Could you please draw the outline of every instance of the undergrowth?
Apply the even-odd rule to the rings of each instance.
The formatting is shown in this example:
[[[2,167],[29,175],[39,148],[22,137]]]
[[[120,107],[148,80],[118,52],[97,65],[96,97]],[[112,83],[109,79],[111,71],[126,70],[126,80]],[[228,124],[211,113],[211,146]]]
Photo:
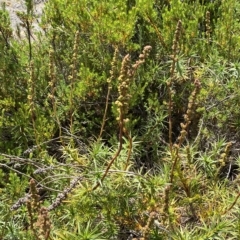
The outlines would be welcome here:
[[[239,141],[240,117],[238,107],[240,103],[239,84],[240,64],[238,59],[239,45],[239,20],[240,6],[237,0],[217,1],[158,1],[152,0],[132,1],[47,0],[40,24],[41,31],[35,31],[33,23],[36,19],[34,0],[25,0],[26,13],[17,13],[23,23],[16,30],[11,28],[9,15],[4,4],[0,12],[0,46],[2,54],[0,64],[1,93],[0,138],[0,239],[6,240],[15,239],[43,240],[50,239],[125,239],[157,239],[240,239],[239,204]],[[20,35],[19,31],[25,32],[25,36]]]

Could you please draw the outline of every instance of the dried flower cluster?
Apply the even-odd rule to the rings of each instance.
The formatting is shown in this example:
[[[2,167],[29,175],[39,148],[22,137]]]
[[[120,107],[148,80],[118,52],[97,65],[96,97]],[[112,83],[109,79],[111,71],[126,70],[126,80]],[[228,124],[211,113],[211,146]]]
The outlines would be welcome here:
[[[119,96],[116,102],[115,103],[117,106],[117,110],[119,114],[117,118],[118,121],[123,122],[127,122],[128,120],[129,119],[124,119],[124,117],[127,113],[129,108],[129,101],[131,97],[129,93],[129,88],[132,80],[139,66],[145,62],[145,60],[148,56],[152,48],[151,46],[145,46],[143,52],[139,56],[139,60],[136,61],[135,64],[131,65],[131,59],[129,54],[126,55],[123,59],[121,68],[120,75],[118,79],[119,83],[118,84],[118,90]]]
[[[232,142],[231,142],[227,143],[227,144],[223,152],[220,156],[219,162],[221,167],[222,167],[226,166],[228,159],[230,150],[232,146]]]
[[[209,45],[211,38],[210,40],[211,34],[211,26],[210,17],[210,13],[208,10],[206,13],[206,34],[207,42]]]
[[[171,78],[173,78],[175,67],[176,61],[177,63],[177,58],[176,58],[178,51],[178,49],[180,38],[182,27],[182,22],[179,20],[176,28],[173,41],[172,50],[172,56],[171,56],[173,61],[172,62],[170,73],[171,74]]]
[[[117,108],[119,115],[120,116],[116,119],[119,121],[121,116],[127,113],[128,111],[128,105],[130,97],[131,97],[129,93],[129,86],[131,79],[129,75],[130,72],[131,74],[131,65],[130,56],[128,53],[124,58],[122,62],[122,65],[120,75],[118,79],[119,81],[118,90],[119,96],[116,102],[114,103],[116,104],[118,108]]]
[[[70,67],[72,71],[71,75],[69,77],[70,82],[71,82],[76,80],[77,72],[77,63],[78,49],[80,36],[80,32],[78,30],[75,34],[74,45],[73,50],[72,65],[71,63]]]
[[[30,69],[30,78],[28,80],[28,97],[27,95],[29,105],[30,107],[30,113],[33,114],[34,112],[34,71],[33,62],[30,62],[29,71]]]
[[[177,139],[177,144],[175,144],[175,147],[180,147],[180,146],[183,142],[184,141],[187,134],[187,129],[191,123],[191,121],[194,115],[196,107],[196,98],[200,91],[201,84],[200,83],[198,79],[196,79],[194,83],[194,89],[189,98],[188,107],[186,113],[185,115],[184,113],[184,123],[182,123],[180,124],[181,128],[180,135]]]
[[[149,234],[151,227],[152,224],[155,218],[156,220],[157,216],[157,213],[153,211],[153,212],[150,213],[146,224],[143,228],[142,231],[142,240],[146,240],[149,239]]]
[[[51,228],[51,223],[50,221],[48,209],[45,207],[41,207],[40,211],[39,212],[37,221],[34,225],[35,229],[36,229],[38,234],[37,237],[40,240],[44,240],[48,239],[50,234]]]
[[[36,221],[38,213],[40,209],[40,197],[36,188],[36,184],[33,178],[32,180],[31,178],[30,183],[30,197],[26,203],[27,208],[28,212],[28,216],[30,223],[30,227],[32,231],[34,228],[34,224]]]
[[[40,196],[38,195],[38,191],[36,187],[36,183],[34,179],[31,179],[30,182],[30,197],[31,201],[28,201],[27,204],[28,205],[30,206],[31,210],[36,211],[38,211],[40,208]]]
[[[114,53],[113,59],[111,63],[110,77],[107,80],[107,81],[109,84],[110,86],[112,82],[117,76],[117,62],[119,51],[117,47],[116,46]]]
[[[149,55],[152,48],[151,46],[145,46],[142,52],[139,56],[139,60],[136,61],[134,65],[133,63],[132,69],[133,67],[132,75],[133,77],[135,73],[139,66],[144,63],[146,59]]]
[[[52,101],[53,107],[54,105],[54,99],[56,88],[56,76],[54,60],[54,50],[52,49],[50,49],[49,54],[49,72],[50,82],[49,80],[50,93],[48,95],[48,99],[49,97]]]
[[[98,138],[100,139],[103,133],[105,124],[106,122],[107,113],[108,109],[110,93],[112,88],[112,82],[116,77],[117,79],[117,62],[118,56],[117,58],[119,51],[117,47],[116,46],[114,53],[113,59],[111,63],[110,77],[107,80],[108,86],[108,90],[107,94],[106,99],[105,109],[103,118],[100,133]]]

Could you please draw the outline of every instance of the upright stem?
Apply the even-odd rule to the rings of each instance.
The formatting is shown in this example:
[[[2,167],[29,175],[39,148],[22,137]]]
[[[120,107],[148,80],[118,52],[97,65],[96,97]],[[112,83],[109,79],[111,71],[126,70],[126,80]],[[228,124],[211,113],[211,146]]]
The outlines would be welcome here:
[[[182,24],[180,19],[178,22],[174,36],[172,48],[172,62],[170,72],[170,78],[167,84],[169,97],[168,109],[169,121],[169,143],[171,154],[172,152],[172,144],[173,146],[172,137],[172,115],[173,101],[172,97],[173,95],[172,86],[173,84],[175,67],[177,62],[177,55],[178,45],[180,37],[181,30]]]

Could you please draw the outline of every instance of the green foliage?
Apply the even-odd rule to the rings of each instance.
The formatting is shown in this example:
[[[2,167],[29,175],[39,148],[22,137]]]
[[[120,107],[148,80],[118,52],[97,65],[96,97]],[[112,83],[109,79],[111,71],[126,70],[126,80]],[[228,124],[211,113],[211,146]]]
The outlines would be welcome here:
[[[237,0],[215,1],[160,1],[150,0],[122,1],[50,0],[45,3],[45,8],[40,24],[41,32],[36,32],[33,24],[36,20],[34,1],[25,0],[27,12],[18,14],[22,22],[18,29],[11,29],[9,16],[4,5],[0,11],[0,79],[1,83],[0,94],[0,239],[134,239],[240,239],[239,216],[239,175],[240,159],[238,155],[240,120],[239,108],[240,102],[239,86],[240,66],[238,58],[239,46],[239,16],[240,6]]]

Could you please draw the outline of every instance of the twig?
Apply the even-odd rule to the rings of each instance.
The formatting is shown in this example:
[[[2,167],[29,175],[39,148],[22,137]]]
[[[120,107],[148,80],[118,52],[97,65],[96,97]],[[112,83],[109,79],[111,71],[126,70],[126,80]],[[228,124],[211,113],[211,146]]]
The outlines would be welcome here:
[[[240,196],[240,191],[237,196],[231,206],[221,214],[224,215],[232,209],[237,202],[237,201]]]

